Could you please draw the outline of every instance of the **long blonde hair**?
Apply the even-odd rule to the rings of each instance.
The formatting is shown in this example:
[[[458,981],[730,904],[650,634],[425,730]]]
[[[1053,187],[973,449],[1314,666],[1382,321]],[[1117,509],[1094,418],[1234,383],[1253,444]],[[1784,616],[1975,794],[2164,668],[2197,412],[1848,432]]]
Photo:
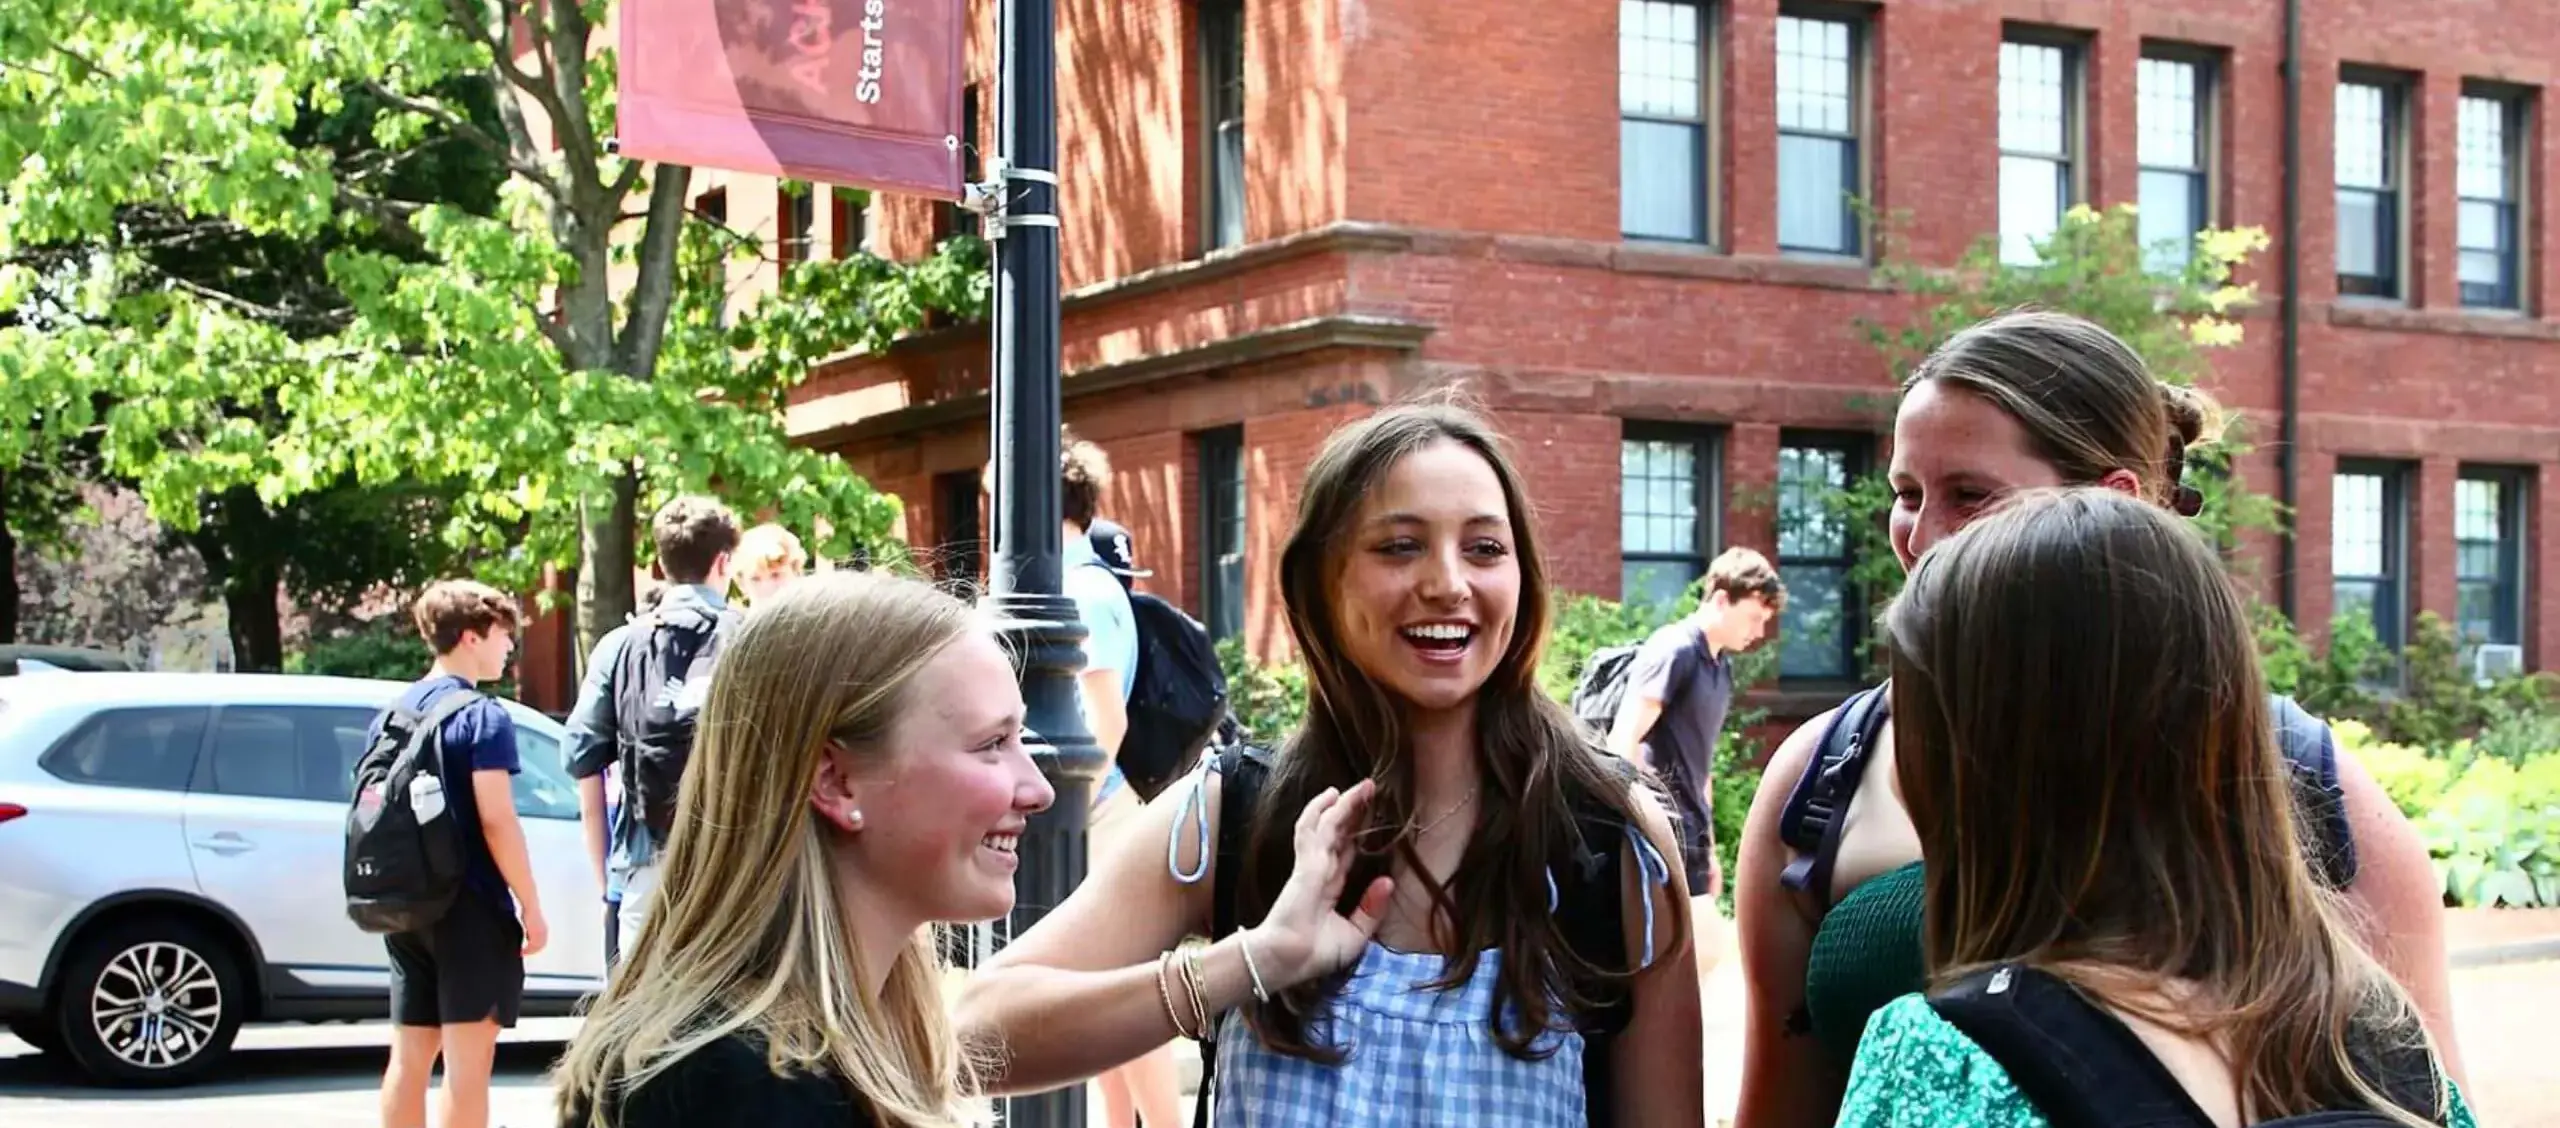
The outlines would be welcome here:
[[[966,604],[924,583],[867,571],[808,577],[758,609],[724,648],[688,766],[650,920],[571,1043],[556,1073],[563,1121],[586,1109],[589,1126],[607,1128],[611,1107],[671,1065],[706,1045],[743,1030],[760,1038],[775,1069],[841,1077],[886,1125],[937,1128],[980,1120],[970,1098],[977,1069],[955,1037],[941,993],[943,965],[931,929],[922,929],[897,953],[877,1003],[865,1001],[863,968],[839,902],[831,828],[811,807],[814,779],[830,741],[867,760],[885,755],[884,740],[916,672],[978,624]]]

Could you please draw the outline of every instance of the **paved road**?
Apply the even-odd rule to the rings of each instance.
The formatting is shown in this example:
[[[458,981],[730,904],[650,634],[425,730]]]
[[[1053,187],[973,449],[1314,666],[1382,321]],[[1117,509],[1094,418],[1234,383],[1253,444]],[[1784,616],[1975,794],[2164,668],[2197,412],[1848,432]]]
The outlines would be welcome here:
[[[119,1092],[83,1086],[62,1067],[7,1035],[0,1035],[0,1125],[16,1128],[334,1128],[378,1125],[378,1086],[385,1063],[388,1028],[379,1024],[254,1029],[244,1032],[223,1081],[166,1092]],[[540,1128],[554,1123],[546,1074],[575,1020],[529,1020],[502,1044],[498,1060],[499,1076],[492,1099],[493,1124],[514,1128]]]
[[[376,1124],[376,1094],[388,1032],[379,1025],[262,1029],[245,1033],[227,1080],[176,1092],[117,1092],[88,1088],[14,1039],[0,1034],[0,1124],[12,1128],[341,1128]],[[2547,1036],[2552,1014],[2560,1004],[2560,961],[2461,969],[2455,973],[2456,1004],[2475,1108],[2488,1128],[2560,1128],[2560,1052]],[[493,1122],[506,1128],[543,1128],[553,1123],[545,1074],[575,1020],[537,1020],[511,1035],[500,1056]],[[1739,982],[1729,958],[1706,983],[1709,1115],[1729,1118],[1738,1074]]]

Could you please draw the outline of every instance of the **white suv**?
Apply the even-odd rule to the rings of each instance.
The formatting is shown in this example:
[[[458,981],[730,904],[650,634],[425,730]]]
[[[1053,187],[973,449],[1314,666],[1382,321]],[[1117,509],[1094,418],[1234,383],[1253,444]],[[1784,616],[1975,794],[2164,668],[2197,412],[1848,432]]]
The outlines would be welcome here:
[[[342,885],[344,829],[353,768],[374,717],[404,690],[400,682],[274,675],[141,673],[38,673],[0,679],[0,1023],[33,1046],[66,1055],[92,1077],[116,1085],[178,1084],[201,1075],[223,1058],[243,1021],[381,1020],[388,1012],[388,966],[382,937],[362,932],[347,918]],[[603,984],[601,894],[582,845],[575,789],[562,768],[565,729],[532,709],[509,701],[523,764],[514,792],[550,928],[549,945],[526,965],[526,1015],[564,1015]]]

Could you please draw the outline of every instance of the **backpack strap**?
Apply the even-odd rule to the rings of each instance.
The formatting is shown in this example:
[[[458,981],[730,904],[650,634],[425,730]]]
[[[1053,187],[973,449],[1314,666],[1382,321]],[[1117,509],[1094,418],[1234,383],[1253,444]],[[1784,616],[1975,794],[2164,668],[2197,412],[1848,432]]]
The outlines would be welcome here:
[[[2011,963],[1979,970],[1927,996],[1932,1009],[1993,1058],[2053,1128],[2210,1128],[2213,1122],[2128,1026],[2084,997],[2074,986],[2045,972]]]
[[[2317,837],[2306,844],[2316,874],[2330,889],[2342,889],[2351,884],[2360,868],[2337,765],[2337,753],[2333,735],[2326,722],[2308,712],[2287,695],[2270,695],[2269,707],[2274,722],[2279,749],[2292,771],[2292,791],[2305,828]]]
[[[1207,872],[1212,882],[1212,919],[1209,939],[1213,942],[1238,931],[1238,888],[1250,820],[1269,771],[1272,752],[1261,746],[1239,742],[1226,745],[1204,761],[1200,785],[1203,790],[1211,773],[1223,778],[1214,844],[1206,843],[1214,859]],[[1195,1095],[1194,1125],[1210,1124],[1216,1062],[1217,1043],[1214,1028],[1202,1031],[1197,1040],[1202,1069]],[[1181,820],[1178,816],[1170,860],[1177,881],[1193,882],[1204,876],[1197,872],[1186,874],[1179,864]]]
[[[1846,822],[1845,815],[1890,716],[1889,687],[1887,683],[1858,692],[1838,708],[1783,807],[1778,830],[1782,841],[1796,852],[1782,872],[1782,886],[1801,895],[1818,920],[1831,904],[1831,879]]]
[[[1653,959],[1653,906],[1646,902],[1647,954],[1629,968],[1622,867],[1631,861],[1644,868],[1639,886],[1648,898],[1657,879],[1668,881],[1667,862],[1658,857],[1631,856],[1630,841],[1641,832],[1614,807],[1595,803],[1576,813],[1581,839],[1571,864],[1550,868],[1554,912],[1566,947],[1584,962],[1601,969],[1621,969],[1630,976]],[[1613,1065],[1617,1036],[1629,1026],[1634,1014],[1634,993],[1625,980],[1614,979],[1602,984],[1573,1022],[1584,1043],[1583,1070],[1587,1125],[1615,1124]],[[1611,778],[1624,786],[1651,786],[1635,763],[1610,753],[1594,752],[1608,766]]]
[[[486,697],[468,686],[447,691],[436,699],[434,706],[417,715],[416,727],[411,730],[408,746],[409,750],[423,750],[434,746],[439,753],[428,767],[450,792],[453,782],[444,778],[444,765],[439,742],[443,726],[464,709]],[[403,756],[413,754],[404,750]]]
[[[2206,1128],[2213,1122],[2131,1028],[2055,975],[2012,963],[1983,968],[1927,996],[1933,1010],[1989,1054],[2054,1128]],[[2359,1030],[2348,1050],[2358,1069],[2382,1096],[2422,1119],[2441,1124],[2450,1116],[2435,1059],[2421,1041]],[[2259,1128],[2389,1128],[2397,1122],[2374,1109],[2337,1109],[2267,1120]]]

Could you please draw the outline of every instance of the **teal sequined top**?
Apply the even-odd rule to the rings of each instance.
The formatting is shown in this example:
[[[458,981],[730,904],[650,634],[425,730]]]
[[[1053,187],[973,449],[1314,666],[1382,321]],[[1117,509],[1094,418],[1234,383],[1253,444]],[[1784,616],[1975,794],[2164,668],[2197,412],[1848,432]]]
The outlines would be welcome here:
[[[1936,1012],[1921,994],[1903,996],[1874,1013],[1857,1052],[1836,1128],[2051,1128],[1992,1056]],[[2457,1090],[2452,1093],[2446,1128],[2477,1128],[2477,1121]]]

